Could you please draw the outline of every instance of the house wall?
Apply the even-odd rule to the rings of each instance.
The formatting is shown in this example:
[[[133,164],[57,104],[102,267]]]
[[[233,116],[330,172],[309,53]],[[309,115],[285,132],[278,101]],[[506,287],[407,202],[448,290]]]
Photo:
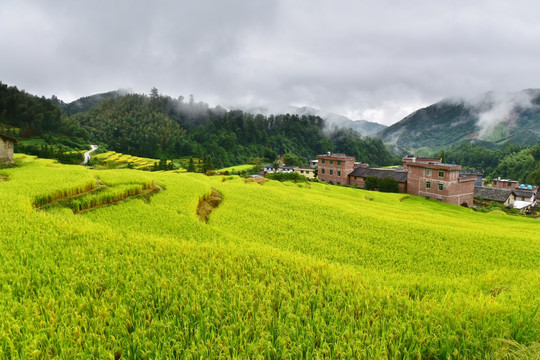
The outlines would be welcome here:
[[[492,182],[492,187],[508,189],[519,188],[519,184],[520,185],[518,181],[512,181],[496,179],[493,179]]]
[[[445,202],[457,205],[467,204],[467,206],[473,206],[474,190],[474,183],[476,177],[459,178],[459,171],[460,167],[442,169],[438,167],[433,168],[416,166],[409,166],[408,170],[407,193]],[[438,176],[440,171],[443,171],[442,176]],[[442,185],[442,190],[439,189],[439,185]],[[428,189],[428,182],[431,184]]]
[[[365,187],[365,179],[364,177],[360,177],[350,176],[349,179],[350,185],[362,189],[366,188]]]
[[[353,157],[325,155],[317,155],[318,163],[318,178],[323,181],[335,184],[349,185],[349,175],[354,169],[355,158]]]
[[[515,199],[515,195],[512,193],[511,193],[504,203],[505,206],[510,206],[514,203]]]
[[[309,179],[313,179],[314,177],[314,169],[310,168],[294,168],[293,171],[302,175]]]
[[[14,143],[11,141],[0,137],[0,163],[13,163],[13,155]]]

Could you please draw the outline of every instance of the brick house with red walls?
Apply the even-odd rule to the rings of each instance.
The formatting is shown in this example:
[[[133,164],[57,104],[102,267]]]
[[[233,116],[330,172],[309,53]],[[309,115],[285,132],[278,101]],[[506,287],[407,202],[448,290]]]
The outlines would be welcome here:
[[[492,182],[492,187],[508,189],[519,188],[520,184],[517,180],[505,179],[501,179],[499,176],[497,179],[493,179]]]
[[[417,162],[408,162],[407,193],[445,202],[457,205],[462,205],[473,206],[475,176],[460,175],[461,165],[446,164],[438,162]]]
[[[330,153],[323,155],[317,155],[318,163],[318,178],[323,181],[333,184],[344,185],[349,185],[349,174],[354,170],[355,164],[355,157],[349,156],[345,154],[332,154]]]

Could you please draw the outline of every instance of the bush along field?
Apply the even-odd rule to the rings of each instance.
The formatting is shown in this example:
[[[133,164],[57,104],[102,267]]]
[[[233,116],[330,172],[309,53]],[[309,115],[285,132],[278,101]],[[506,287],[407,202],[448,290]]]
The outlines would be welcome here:
[[[536,358],[540,355],[540,252],[539,221],[529,218],[497,216],[403,194],[378,193],[316,183],[250,182],[233,175],[208,177],[197,173],[147,172],[127,169],[97,170],[17,154],[17,167],[0,170],[0,354],[0,358],[15,359],[40,358],[82,359],[155,358],[269,358],[449,359]],[[161,189],[150,198],[130,197],[109,205],[99,192],[135,193],[144,187]],[[102,205],[77,214],[70,204],[92,196]],[[36,206],[56,202],[45,211]]]

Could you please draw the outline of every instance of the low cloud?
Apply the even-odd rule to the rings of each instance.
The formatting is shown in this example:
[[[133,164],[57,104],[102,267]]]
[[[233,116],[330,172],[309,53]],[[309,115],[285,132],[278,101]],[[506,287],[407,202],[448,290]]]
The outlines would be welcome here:
[[[478,136],[479,139],[487,139],[499,125],[504,123],[509,130],[515,126],[518,118],[518,112],[534,107],[533,100],[533,93],[526,91],[511,93],[500,93],[490,92],[467,103],[475,108],[477,115],[477,125],[479,129]]]

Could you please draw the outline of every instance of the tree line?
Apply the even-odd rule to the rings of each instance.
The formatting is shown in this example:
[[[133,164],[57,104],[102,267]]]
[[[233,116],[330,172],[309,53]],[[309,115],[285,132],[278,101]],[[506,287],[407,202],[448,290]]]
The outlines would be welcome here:
[[[285,154],[296,163],[303,163],[326,151],[343,152],[356,157],[360,161],[382,166],[394,164],[398,159],[379,139],[365,138],[353,130],[335,129],[328,133],[324,119],[313,115],[282,114],[269,115],[253,114],[239,110],[228,110],[218,106],[212,108],[202,102],[196,102],[192,95],[187,101],[183,96],[176,98],[162,95],[154,87],[149,94],[116,94],[110,98],[103,98],[96,107],[89,98],[83,103],[92,105],[77,112],[56,98],[48,99],[35,97],[17,89],[0,83],[0,122],[19,129],[18,136],[24,138],[49,136],[49,146],[56,141],[68,141],[73,148],[78,144],[84,147],[91,143],[101,144],[100,148],[145,157],[160,159],[172,159],[189,156],[203,158],[215,168],[225,167],[247,162],[257,158],[270,162]],[[27,144],[26,149],[32,146]]]

